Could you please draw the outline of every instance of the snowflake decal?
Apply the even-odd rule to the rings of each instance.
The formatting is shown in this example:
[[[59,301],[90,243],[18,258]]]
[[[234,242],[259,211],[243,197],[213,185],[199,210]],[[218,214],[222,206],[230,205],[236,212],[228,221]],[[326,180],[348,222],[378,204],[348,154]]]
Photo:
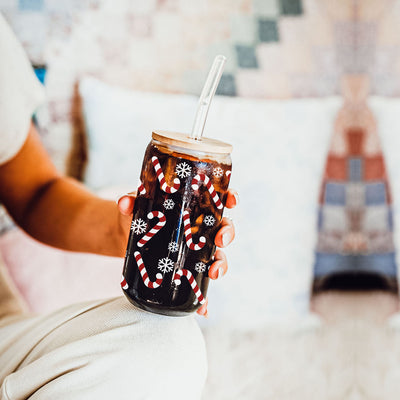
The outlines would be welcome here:
[[[147,223],[140,218],[133,220],[131,226],[131,230],[136,234],[141,234],[145,232],[147,227]]]
[[[158,262],[158,269],[162,272],[164,273],[171,272],[174,264],[172,260],[166,257],[161,259]]]
[[[177,164],[175,171],[180,178],[185,178],[189,176],[191,172],[191,168],[190,165],[185,162],[180,162],[182,163]]]
[[[217,178],[221,178],[223,176],[224,172],[222,168],[220,167],[215,167],[213,171],[213,175]]]
[[[202,262],[197,262],[195,265],[195,270],[199,273],[201,273],[205,271],[206,269],[206,264]]]
[[[175,252],[177,252],[179,247],[177,242],[176,242],[173,241],[168,244],[168,250],[174,253]]]
[[[175,204],[173,200],[171,199],[166,199],[163,204],[164,208],[167,210],[172,210],[174,208]]]
[[[205,225],[210,227],[214,225],[216,220],[215,219],[212,215],[209,215],[205,216],[205,217],[203,221]]]

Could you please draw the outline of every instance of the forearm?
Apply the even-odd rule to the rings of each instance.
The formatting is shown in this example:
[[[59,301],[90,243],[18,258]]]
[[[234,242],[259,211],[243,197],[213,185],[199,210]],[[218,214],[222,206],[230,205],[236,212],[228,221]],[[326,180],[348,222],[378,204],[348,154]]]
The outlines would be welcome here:
[[[97,198],[76,181],[63,177],[58,177],[40,188],[27,205],[22,214],[18,217],[17,221],[24,230],[36,239],[52,246],[68,250],[94,253],[113,256],[123,256],[127,238],[127,233],[122,229],[118,207],[114,202]]]
[[[16,222],[33,237],[47,244],[68,250],[95,253],[116,256],[123,256],[129,230],[129,218],[119,214],[118,207],[114,202],[103,200],[93,195],[78,182],[60,175],[56,170],[41,143],[34,126],[32,124],[27,139],[20,151],[12,160],[0,166],[0,200],[6,207]]]

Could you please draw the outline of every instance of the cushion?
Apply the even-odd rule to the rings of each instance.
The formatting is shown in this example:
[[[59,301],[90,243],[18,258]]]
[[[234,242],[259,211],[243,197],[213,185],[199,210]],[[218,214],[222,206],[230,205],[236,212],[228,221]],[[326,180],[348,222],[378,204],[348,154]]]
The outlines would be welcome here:
[[[238,321],[246,325],[261,323],[264,318],[279,318],[301,314],[307,311],[316,236],[317,202],[325,161],[335,117],[341,103],[340,98],[288,100],[257,100],[217,96],[213,101],[206,126],[205,135],[232,143],[234,147],[233,156],[233,169],[231,185],[239,191],[241,202],[237,209],[224,212],[235,220],[237,235],[235,242],[227,249],[230,271],[220,282],[210,285],[210,322],[223,316],[232,322]],[[189,132],[197,108],[197,97],[183,95],[135,92],[113,87],[92,78],[85,78],[80,85],[89,144],[88,165],[84,181],[94,189],[116,185],[126,185],[134,190],[139,176],[144,151],[154,129],[162,129]]]
[[[53,248],[40,243],[30,237],[17,227],[0,236],[0,252],[13,280],[32,312],[45,312],[54,310],[75,302],[103,298],[120,295],[121,291],[119,284],[123,263],[122,259],[89,254],[69,252]]]
[[[84,119],[88,136],[88,144],[89,160],[84,176],[84,181],[89,187],[96,189],[129,183],[135,187],[139,176],[144,153],[153,129],[179,130],[186,131],[190,130],[196,108],[197,97],[188,95],[171,95],[159,93],[133,92],[110,86],[92,78],[84,78],[78,87],[83,103]]]

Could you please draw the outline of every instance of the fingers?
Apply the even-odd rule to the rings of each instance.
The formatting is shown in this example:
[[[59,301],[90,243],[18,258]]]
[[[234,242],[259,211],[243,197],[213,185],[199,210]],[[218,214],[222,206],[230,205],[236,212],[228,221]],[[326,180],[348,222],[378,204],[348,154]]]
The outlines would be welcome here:
[[[231,209],[238,205],[239,203],[239,196],[237,191],[233,189],[228,189],[226,203],[226,207],[230,209]]]
[[[118,205],[120,211],[122,215],[127,215],[127,216],[132,214],[136,195],[136,192],[131,192],[119,197],[116,201]]]
[[[223,248],[227,246],[234,240],[235,234],[235,229],[233,223],[231,219],[224,217],[221,222],[220,227],[220,228],[215,237],[215,245],[218,247]]]
[[[208,299],[206,299],[204,304],[197,310],[197,314],[204,316],[206,318],[208,318],[208,312],[207,308],[208,304]]]
[[[220,228],[215,237],[215,242],[216,246],[222,248],[227,246],[234,240],[235,234],[235,229],[233,223],[231,219],[224,217],[221,222]],[[234,208],[238,204],[239,200],[238,194],[234,189],[229,189],[227,194],[226,207],[229,208]]]
[[[210,267],[209,272],[209,277],[214,280],[222,277],[226,273],[228,268],[226,256],[222,250],[217,250],[214,257],[215,261],[213,263]],[[208,318],[208,298],[205,302],[197,311],[198,314]]]
[[[135,196],[136,198],[136,192],[131,192],[119,197],[116,201],[119,207],[120,212],[124,215],[131,215],[133,211]],[[235,207],[239,202],[239,197],[237,191],[233,190],[234,189],[229,189],[227,194],[226,207],[231,209]],[[225,247],[232,241],[234,236],[234,231],[229,241],[229,237],[225,237],[226,244],[219,246],[217,243],[217,246],[221,247]],[[225,217],[223,221],[227,219],[225,219]]]
[[[215,238],[215,244],[219,247],[225,247],[231,243],[235,236],[235,229],[231,220],[227,218],[223,218],[220,225],[220,228]],[[222,277],[226,273],[228,268],[226,256],[222,250],[216,250],[214,257],[214,261],[209,270],[208,276],[214,280]],[[128,216],[132,214],[136,195],[134,191],[118,198],[116,202],[117,202],[121,214]],[[227,194],[226,205],[227,208],[234,208],[239,202],[238,194],[234,189],[229,189]],[[197,311],[197,313],[207,318],[208,314],[207,305],[208,307],[208,298],[205,302]]]
[[[228,268],[227,259],[224,252],[222,250],[218,250],[215,252],[214,259],[215,260],[213,263],[210,267],[209,272],[208,274],[211,279],[215,280],[219,278],[220,278],[226,274]]]

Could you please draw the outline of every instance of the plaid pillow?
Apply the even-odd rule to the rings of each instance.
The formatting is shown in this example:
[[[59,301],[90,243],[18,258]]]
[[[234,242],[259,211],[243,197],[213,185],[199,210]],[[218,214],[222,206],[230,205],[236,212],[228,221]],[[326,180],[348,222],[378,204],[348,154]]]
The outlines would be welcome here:
[[[397,271],[393,233],[392,199],[383,155],[381,150],[374,119],[367,105],[347,105],[339,112],[335,126],[340,128],[335,130],[330,151],[327,158],[321,192],[318,225],[319,232],[314,265],[314,292],[324,287],[347,288],[351,287],[386,288],[397,291]],[[334,284],[327,278],[336,278],[339,276],[343,277]]]

